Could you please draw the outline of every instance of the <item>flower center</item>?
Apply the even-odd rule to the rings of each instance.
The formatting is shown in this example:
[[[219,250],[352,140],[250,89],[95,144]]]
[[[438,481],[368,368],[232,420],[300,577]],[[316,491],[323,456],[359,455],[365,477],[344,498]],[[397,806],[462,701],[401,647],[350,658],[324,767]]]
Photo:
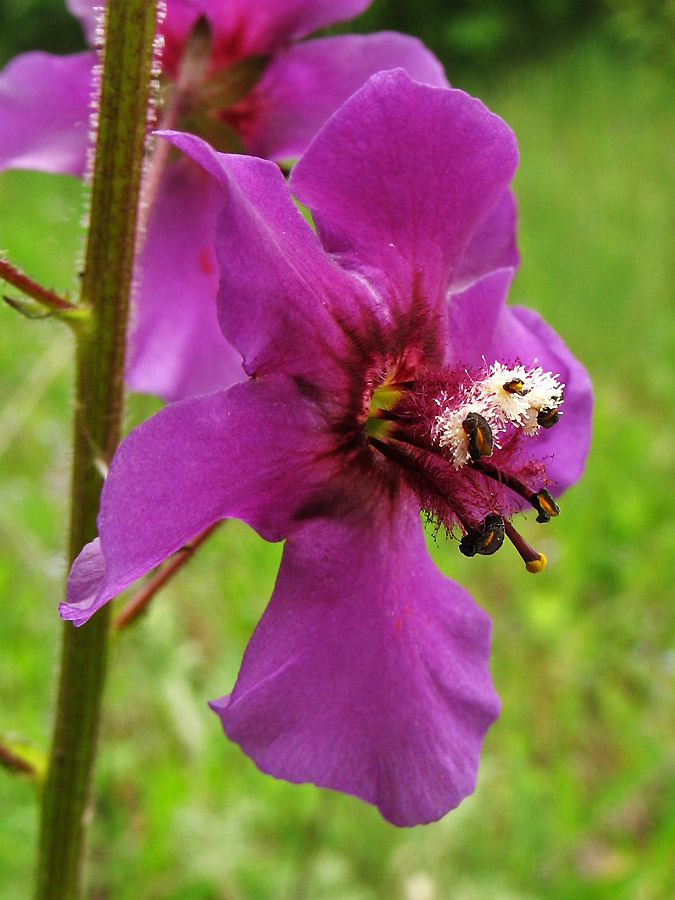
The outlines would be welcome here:
[[[373,450],[397,465],[420,499],[421,508],[449,531],[458,527],[462,534],[459,549],[466,556],[491,555],[503,544],[505,536],[514,545],[531,573],[541,571],[547,563],[544,555],[533,550],[517,532],[507,516],[528,504],[537,511],[537,522],[544,523],[559,514],[559,508],[546,487],[545,466],[533,451],[538,433],[558,423],[564,387],[555,375],[542,369],[496,363],[479,371],[435,367],[421,368],[411,381],[401,382],[389,376],[373,392],[364,431]]]
[[[163,118],[172,120],[168,125],[201,136],[222,152],[244,152],[244,147],[234,126],[251,112],[248,95],[260,79],[269,59],[262,55],[249,55],[216,65],[211,28],[205,16],[200,16],[196,21],[183,47],[175,77],[164,82],[162,94]]]

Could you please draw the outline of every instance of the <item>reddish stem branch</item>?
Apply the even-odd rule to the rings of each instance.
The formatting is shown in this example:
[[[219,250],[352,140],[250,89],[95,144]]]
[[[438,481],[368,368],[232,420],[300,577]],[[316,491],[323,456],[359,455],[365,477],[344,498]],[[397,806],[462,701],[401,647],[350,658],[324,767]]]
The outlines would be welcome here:
[[[159,589],[174,576],[177,571],[181,569],[199,547],[221,524],[221,520],[211,525],[177,551],[173,556],[156,571],[146,583],[125,605],[113,622],[113,627],[117,630],[121,630],[133,622],[145,609]]]
[[[74,304],[34,281],[12,265],[8,260],[0,258],[0,277],[40,303],[51,308],[62,310],[69,310],[77,308]]]
[[[12,771],[29,775],[35,775],[35,769],[33,765],[25,759],[18,755],[8,748],[0,744],[0,765]]]

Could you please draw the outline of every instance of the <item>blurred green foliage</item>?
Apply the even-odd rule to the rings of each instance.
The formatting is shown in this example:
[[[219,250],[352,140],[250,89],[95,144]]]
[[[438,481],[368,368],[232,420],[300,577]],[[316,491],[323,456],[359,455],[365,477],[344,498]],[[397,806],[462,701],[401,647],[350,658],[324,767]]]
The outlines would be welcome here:
[[[675,572],[675,331],[674,308],[675,161],[671,151],[675,114],[675,86],[666,71],[606,51],[594,40],[574,43],[552,56],[508,66],[499,80],[477,66],[452,72],[453,83],[478,94],[513,126],[520,141],[521,165],[516,179],[523,261],[510,301],[535,306],[555,326],[592,373],[597,395],[594,442],[585,478],[562,498],[562,515],[544,530],[528,521],[523,530],[549,557],[548,569],[532,577],[506,549],[492,559],[463,559],[452,542],[429,543],[441,568],[467,586],[494,618],[492,672],[503,703],[503,714],[487,735],[477,792],[443,821],[423,828],[397,830],[356,799],[264,777],[222,734],[205,701],[231,688],[247,640],[271,592],[281,547],[264,543],[239,523],[228,523],[156,600],[143,620],[116,641],[108,686],[88,874],[89,896],[98,900],[596,900],[673,900],[672,848],[675,844],[675,608],[672,601]],[[55,613],[64,573],[63,553],[68,489],[72,350],[67,330],[50,321],[32,323],[0,308],[0,591],[4,601],[0,634],[0,731],[47,746],[60,627]],[[12,171],[0,176],[0,245],[33,276],[62,291],[73,290],[77,280],[83,190],[75,179]],[[0,900],[28,896],[36,820],[35,794],[28,781],[0,773]],[[153,398],[131,397],[128,428],[159,407]]]
[[[2,0],[0,7],[0,67],[17,54],[32,50],[41,50],[61,54],[72,53],[84,48],[85,44],[81,28],[77,20],[67,12],[64,1],[56,0]]]
[[[518,59],[543,56],[564,46],[602,24],[608,12],[604,0],[452,0],[426,0],[423,4],[402,0],[376,0],[362,18],[370,30],[385,28],[416,34],[448,64],[450,78],[467,68],[484,71],[495,65],[501,71]]]

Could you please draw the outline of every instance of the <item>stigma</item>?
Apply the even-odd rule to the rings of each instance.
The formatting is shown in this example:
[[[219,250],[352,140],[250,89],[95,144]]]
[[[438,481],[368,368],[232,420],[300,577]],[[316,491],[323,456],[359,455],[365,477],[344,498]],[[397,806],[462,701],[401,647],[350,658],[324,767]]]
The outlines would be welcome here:
[[[365,430],[370,447],[397,467],[419,497],[421,509],[450,533],[460,530],[459,550],[464,556],[492,555],[508,540],[520,555],[528,572],[538,573],[546,566],[546,557],[528,545],[508,517],[528,505],[537,513],[536,522],[543,524],[560,514],[560,509],[546,486],[545,464],[534,451],[539,433],[559,424],[564,387],[558,376],[539,367],[527,367],[518,363],[509,366],[499,361],[478,370],[434,367],[422,368],[413,377],[397,383],[396,374],[389,373],[379,389],[374,389]]]

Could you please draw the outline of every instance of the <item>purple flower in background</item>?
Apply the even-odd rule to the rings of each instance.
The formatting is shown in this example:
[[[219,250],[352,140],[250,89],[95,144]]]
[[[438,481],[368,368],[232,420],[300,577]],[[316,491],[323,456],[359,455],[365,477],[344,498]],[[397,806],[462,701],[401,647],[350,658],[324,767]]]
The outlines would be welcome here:
[[[242,353],[248,380],[221,392],[172,404],[131,433],[118,449],[102,493],[98,538],[82,550],[72,569],[62,616],[80,625],[107,601],[217,519],[238,516],[270,541],[287,540],[273,596],[250,641],[233,692],[212,704],[226,732],[267,774],[350,792],[372,803],[394,824],[409,825],[438,819],[474,789],[482,738],[500,709],[488,669],[490,621],[461,586],[439,573],[425,546],[420,509],[461,538],[460,549],[469,556],[494,552],[507,535],[534,572],[545,562],[518,535],[507,516],[530,504],[544,522],[559,511],[552,495],[580,476],[589,444],[591,392],[587,373],[552,330],[533,311],[504,305],[516,260],[513,204],[508,186],[518,160],[515,139],[505,123],[463,92],[420,85],[399,70],[377,74],[330,119],[293,170],[289,187],[314,216],[316,234],[297,210],[278,167],[261,159],[218,153],[196,137],[176,133],[169,137],[221,185],[226,197],[216,239],[222,273],[218,307],[224,334]]]
[[[159,125],[202,135],[217,149],[254,154],[276,160],[299,156],[330,114],[376,71],[401,66],[416,80],[439,86],[447,85],[440,62],[415,39],[396,33],[339,36],[296,42],[316,29],[361,13],[369,0],[167,0],[167,15],[160,28],[164,38]],[[218,272],[213,246],[216,212],[222,201],[218,184],[187,158],[168,156],[162,144],[151,162],[148,193],[152,203],[139,269],[139,279],[127,372],[130,387],[174,399],[225,387],[243,377],[240,355],[224,340],[215,315]],[[82,175],[86,169],[91,73],[98,57],[93,50],[61,58],[36,51],[16,58],[0,74],[0,168],[18,167]],[[69,0],[69,9],[80,18],[90,43],[95,42],[97,0]]]

